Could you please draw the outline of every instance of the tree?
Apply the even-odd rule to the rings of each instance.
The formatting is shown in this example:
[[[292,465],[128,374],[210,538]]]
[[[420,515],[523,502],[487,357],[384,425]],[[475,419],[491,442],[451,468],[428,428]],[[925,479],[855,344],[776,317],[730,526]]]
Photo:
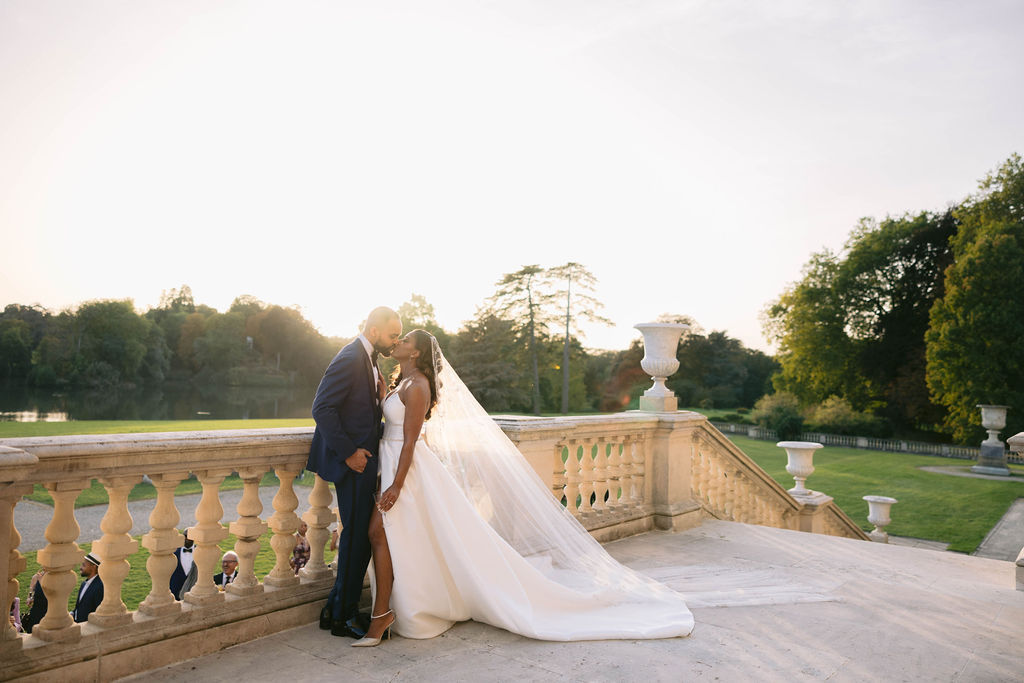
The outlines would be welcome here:
[[[403,324],[403,328],[406,332],[416,329],[422,329],[432,334],[438,341],[439,346],[444,350],[448,345],[451,335],[441,327],[437,321],[434,307],[421,295],[412,293],[409,301],[402,304],[397,311]]]
[[[957,214],[963,224],[953,240],[954,263],[946,271],[944,296],[933,304],[927,336],[927,379],[932,398],[948,410],[944,424],[958,442],[966,442],[982,435],[976,404],[1006,404],[1013,407],[1008,416],[1007,430],[1012,433],[1024,427],[1020,408],[1024,406],[1024,353],[1019,342],[1024,336],[1024,162],[1015,154],[982,182],[978,193],[966,201]]]
[[[27,376],[31,368],[32,348],[32,336],[31,329],[28,323],[21,319],[0,319],[0,378],[23,378]]]
[[[241,312],[211,315],[205,322],[203,335],[195,339],[195,356],[201,369],[222,380],[228,371],[242,363],[246,354],[245,333],[245,318]]]
[[[952,259],[949,242],[958,225],[953,212],[938,214],[924,213],[883,220],[880,224],[865,218],[850,235],[841,254],[824,251],[814,255],[804,269],[802,279],[790,287],[765,311],[765,333],[779,345],[780,372],[773,378],[776,390],[793,392],[804,404],[819,403],[834,395],[848,400],[857,410],[878,409],[894,421],[909,426],[933,425],[942,415],[928,399],[924,374],[925,334],[928,327],[928,310],[943,291],[943,272]]]
[[[563,349],[562,372],[561,412],[565,414],[569,412],[570,358],[570,342],[574,329],[574,322],[578,323],[581,319],[590,322],[611,325],[612,321],[596,312],[603,308],[603,304],[589,293],[594,291],[598,280],[582,265],[574,262],[570,262],[547,270],[547,276],[550,280],[565,283],[564,289],[557,291],[554,296],[565,301],[565,333]],[[576,337],[583,337],[582,332],[575,328]],[[575,295],[573,291],[574,283],[576,287]]]
[[[132,382],[139,378],[139,371],[147,352],[151,322],[136,313],[131,300],[106,300],[89,302],[81,305],[75,314],[76,328],[76,352],[84,366],[84,379],[88,384],[105,385],[121,382]]]
[[[528,265],[513,273],[506,274],[496,283],[498,290],[490,299],[486,315],[508,320],[512,323],[512,329],[527,341],[532,373],[532,405],[534,414],[539,415],[541,411],[541,401],[539,363],[540,350],[538,340],[540,335],[546,333],[548,324],[553,320],[551,309],[554,298],[550,291],[545,271],[537,265]]]
[[[476,319],[469,321],[451,340],[450,362],[455,364],[462,380],[485,409],[494,412],[506,412],[519,409],[529,403],[529,392],[522,382],[523,374],[520,370],[524,355],[512,322],[488,314],[482,309]]]

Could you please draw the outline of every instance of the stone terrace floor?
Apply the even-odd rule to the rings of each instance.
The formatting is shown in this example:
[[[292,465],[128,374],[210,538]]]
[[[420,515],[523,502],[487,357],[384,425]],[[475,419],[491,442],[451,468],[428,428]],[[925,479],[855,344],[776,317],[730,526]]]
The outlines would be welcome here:
[[[656,641],[539,642],[474,622],[461,623],[442,636],[425,642],[396,638],[376,648],[352,649],[349,640],[330,636],[312,624],[135,677],[147,681],[265,680],[324,681],[438,680],[451,681],[519,680],[524,681],[783,681],[1024,681],[1024,591],[1015,591],[1013,562],[830,537],[712,520],[683,533],[652,532],[607,544],[608,550],[623,563],[656,576],[685,593],[687,566],[731,577],[741,573],[763,584],[815,587],[834,599],[827,601],[736,607],[693,607],[697,627],[690,637]]]

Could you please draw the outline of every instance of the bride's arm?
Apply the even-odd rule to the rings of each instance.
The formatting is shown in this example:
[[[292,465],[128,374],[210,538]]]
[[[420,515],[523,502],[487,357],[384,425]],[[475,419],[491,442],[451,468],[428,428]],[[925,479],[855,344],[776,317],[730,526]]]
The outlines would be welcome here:
[[[404,440],[393,484],[382,494],[379,504],[386,511],[393,506],[399,495],[409,469],[412,463],[415,445],[423,426],[430,391],[428,383],[424,380],[411,383],[402,398],[405,405]]]

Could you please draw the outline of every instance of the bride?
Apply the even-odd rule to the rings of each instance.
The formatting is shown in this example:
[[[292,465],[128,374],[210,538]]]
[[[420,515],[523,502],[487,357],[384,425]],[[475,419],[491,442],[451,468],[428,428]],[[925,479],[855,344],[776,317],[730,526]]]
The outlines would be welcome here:
[[[575,640],[663,638],[689,635],[693,627],[693,617],[680,594],[617,563],[556,499],[443,358],[435,338],[424,330],[414,330],[402,339],[392,353],[400,367],[383,405],[385,427],[380,449],[381,492],[369,526],[373,563],[373,606],[368,634],[353,646],[376,646],[391,629],[406,638],[431,638],[448,630],[455,622],[472,619],[536,639],[563,641]]]

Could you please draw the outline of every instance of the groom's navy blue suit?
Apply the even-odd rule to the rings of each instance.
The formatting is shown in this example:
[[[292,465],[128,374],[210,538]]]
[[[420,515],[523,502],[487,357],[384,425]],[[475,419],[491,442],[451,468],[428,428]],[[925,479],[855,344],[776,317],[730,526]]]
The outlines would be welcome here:
[[[343,621],[355,615],[371,553],[367,531],[374,504],[378,466],[379,443],[382,426],[380,409],[372,365],[361,340],[357,338],[341,350],[330,363],[317,390],[312,411],[316,426],[306,468],[335,483],[342,528],[338,543],[337,576],[327,604],[333,619]],[[358,448],[364,448],[372,454],[362,474],[351,469],[344,462]]]

